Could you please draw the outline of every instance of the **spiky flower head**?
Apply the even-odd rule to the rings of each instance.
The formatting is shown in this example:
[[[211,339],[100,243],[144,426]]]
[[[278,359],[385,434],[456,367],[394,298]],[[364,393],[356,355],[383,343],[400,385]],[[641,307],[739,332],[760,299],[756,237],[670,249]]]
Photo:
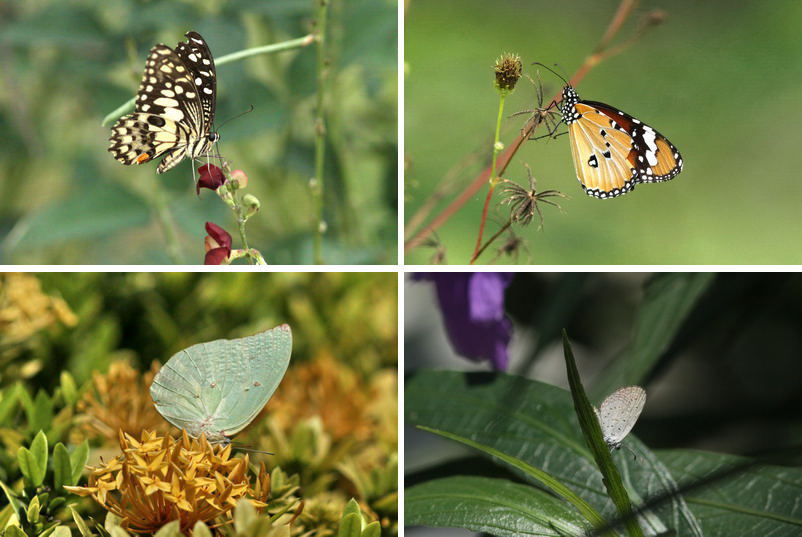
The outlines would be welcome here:
[[[495,76],[495,85],[498,90],[502,92],[511,92],[522,75],[522,65],[520,57],[516,54],[510,53],[503,53],[496,61],[494,66]]]
[[[248,499],[256,508],[263,508],[270,491],[270,481],[263,464],[253,485],[248,476],[248,456],[231,459],[231,446],[212,445],[205,438],[191,439],[184,430],[182,437],[160,436],[155,432],[143,431],[139,440],[121,431],[119,437],[122,454],[102,466],[90,468],[88,487],[64,487],[69,491],[82,496],[90,496],[106,509],[122,519],[121,527],[136,533],[154,533],[168,522],[179,520],[182,533],[189,535],[196,522],[201,521],[215,527],[230,521],[233,510],[239,499]]]
[[[115,443],[120,430],[131,435],[138,435],[145,429],[167,434],[172,426],[157,413],[148,390],[160,365],[154,361],[149,371],[142,374],[125,360],[116,360],[111,364],[107,373],[93,372],[91,389],[87,390],[77,407],[82,412],[77,418],[89,434],[102,436],[111,443]]]

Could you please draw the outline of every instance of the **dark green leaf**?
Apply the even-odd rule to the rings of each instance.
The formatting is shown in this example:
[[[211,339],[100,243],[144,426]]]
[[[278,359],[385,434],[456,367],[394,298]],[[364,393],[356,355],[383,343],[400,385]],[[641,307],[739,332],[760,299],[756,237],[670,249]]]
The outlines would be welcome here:
[[[593,396],[598,399],[607,395],[619,387],[641,383],[667,349],[687,316],[714,278],[712,273],[661,273],[654,276],[647,282],[644,293],[644,297],[636,316],[631,343],[628,347],[604,372],[599,379],[595,381],[591,390]]]
[[[794,537],[802,534],[802,504],[799,500],[802,496],[802,468],[765,465],[752,465],[749,459],[723,454],[686,450],[657,451],[657,456],[672,472],[682,485],[705,483],[683,495],[706,535]],[[727,473],[726,479],[714,479],[718,475]],[[746,463],[750,465],[742,471],[737,470]],[[737,471],[730,473],[729,469],[734,467]]]
[[[517,537],[521,535],[546,536],[570,535],[581,536],[590,528],[587,522],[563,501],[539,489],[505,480],[481,477],[462,476],[434,480],[408,488],[405,492],[405,524],[441,527],[459,527],[505,537]]]
[[[425,371],[417,374],[407,382],[405,401],[406,422],[452,433],[493,448],[547,472],[575,491],[608,520],[615,517],[615,511],[602,483],[601,475],[581,434],[569,392],[554,386],[510,375]],[[636,461],[624,450],[616,451],[613,457],[624,478],[629,496],[635,503],[673,488],[675,484],[669,472],[631,433],[625,443],[639,454]],[[651,533],[658,533],[674,527],[676,520],[679,536],[700,536],[688,507],[678,498],[649,512],[641,521],[650,525]],[[527,482],[538,484],[520,470],[498,460]]]

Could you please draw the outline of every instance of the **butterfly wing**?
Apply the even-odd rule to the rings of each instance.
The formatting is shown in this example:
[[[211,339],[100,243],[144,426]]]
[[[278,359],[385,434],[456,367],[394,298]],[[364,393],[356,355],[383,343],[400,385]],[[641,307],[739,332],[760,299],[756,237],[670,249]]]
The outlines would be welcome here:
[[[634,426],[645,404],[646,392],[640,386],[630,386],[616,390],[605,399],[597,412],[605,442],[609,445],[616,446],[624,439]]]
[[[622,111],[603,103],[589,101],[580,103],[592,107],[609,118],[614,123],[622,128],[628,134],[632,141],[632,147],[627,158],[636,171],[638,178],[637,182],[659,182],[671,180],[682,171],[683,162],[680,154],[676,147],[664,136],[648,125]]]
[[[188,42],[180,42],[176,47],[175,52],[189,71],[197,89],[203,116],[203,132],[211,132],[216,108],[216,74],[214,60],[210,50],[204,39],[197,32],[191,31],[184,34],[188,38]]]
[[[676,176],[682,170],[682,159],[677,149],[663,136],[651,127],[615,108],[603,103],[580,100],[574,89],[567,85],[563,91],[562,115],[568,128],[576,174],[586,194],[600,198],[609,198],[621,195],[633,189],[637,183],[666,181]]]
[[[631,136],[606,116],[594,108],[578,102],[575,106],[581,118],[568,125],[573,159],[578,180],[587,194],[596,197],[603,198],[614,197],[625,193],[633,189],[637,178],[636,172],[629,162],[628,157],[632,143]]]
[[[256,335],[232,340],[218,340],[194,345],[174,355],[155,376],[150,392],[157,409],[169,422],[196,437],[204,432],[211,441],[223,441],[246,427],[262,409],[284,376],[289,361],[291,349],[291,332],[289,326],[283,325]]]

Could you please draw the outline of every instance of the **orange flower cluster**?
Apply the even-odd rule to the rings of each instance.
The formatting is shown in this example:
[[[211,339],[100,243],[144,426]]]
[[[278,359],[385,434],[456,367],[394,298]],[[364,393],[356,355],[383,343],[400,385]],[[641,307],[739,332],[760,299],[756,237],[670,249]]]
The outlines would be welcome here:
[[[373,423],[366,414],[369,400],[369,390],[357,373],[342,363],[335,360],[328,354],[323,354],[314,360],[296,365],[288,369],[280,387],[266,407],[266,411],[281,430],[288,430],[304,419],[319,415],[326,431],[335,441],[347,438],[364,441],[373,433]],[[337,400],[337,404],[330,403]]]
[[[270,490],[270,480],[263,464],[253,486],[248,477],[248,455],[241,458],[230,458],[231,446],[213,446],[204,437],[190,440],[185,431],[179,440],[169,436],[160,437],[154,432],[144,431],[139,440],[120,431],[119,437],[122,454],[103,466],[91,468],[88,487],[64,487],[69,491],[82,496],[90,496],[105,508],[122,519],[121,527],[137,533],[153,533],[170,521],[179,520],[182,533],[188,535],[198,520],[214,527],[229,522],[238,499],[248,498],[257,508],[265,507]],[[227,518],[214,524],[208,524],[219,517]]]
[[[1,273],[0,278],[0,338],[5,345],[24,341],[38,332],[59,323],[68,326],[74,326],[78,320],[67,304],[62,298],[48,295],[43,292],[39,281],[35,276],[24,273]]]
[[[84,427],[90,434],[102,436],[112,442],[117,438],[119,430],[132,435],[138,435],[144,430],[148,429],[167,434],[172,427],[156,411],[148,391],[160,364],[154,362],[150,370],[143,375],[124,360],[117,360],[110,365],[108,373],[104,374],[94,371],[92,379],[92,389],[88,390],[79,404],[79,409],[85,414],[78,419],[84,423]]]

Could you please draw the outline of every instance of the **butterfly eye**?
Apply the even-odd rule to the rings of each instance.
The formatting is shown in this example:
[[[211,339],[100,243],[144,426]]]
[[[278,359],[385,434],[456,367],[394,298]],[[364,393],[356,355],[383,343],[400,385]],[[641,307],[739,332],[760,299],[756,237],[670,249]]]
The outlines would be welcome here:
[[[209,142],[213,143],[217,142],[220,138],[219,134],[215,132],[211,132],[208,136],[208,138]]]

